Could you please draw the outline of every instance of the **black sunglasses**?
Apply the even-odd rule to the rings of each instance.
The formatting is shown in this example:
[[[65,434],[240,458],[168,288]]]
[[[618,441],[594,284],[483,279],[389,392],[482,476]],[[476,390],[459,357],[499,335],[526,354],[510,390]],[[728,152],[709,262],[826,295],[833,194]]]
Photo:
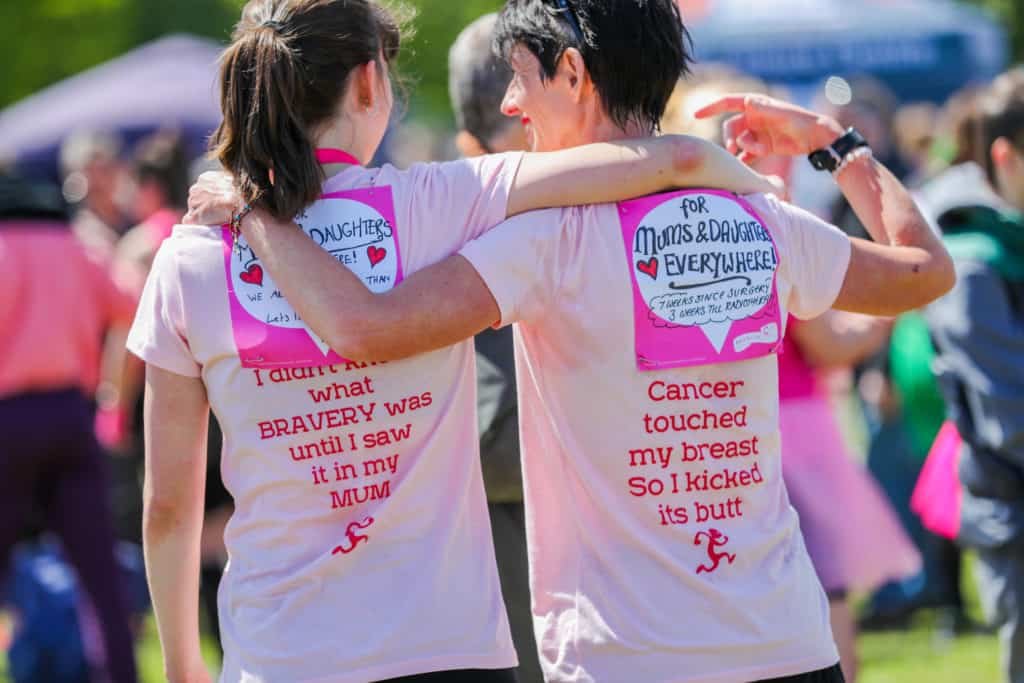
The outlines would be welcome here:
[[[585,43],[584,36],[581,27],[575,14],[567,0],[556,0],[557,11],[564,16],[572,28],[581,48]]]

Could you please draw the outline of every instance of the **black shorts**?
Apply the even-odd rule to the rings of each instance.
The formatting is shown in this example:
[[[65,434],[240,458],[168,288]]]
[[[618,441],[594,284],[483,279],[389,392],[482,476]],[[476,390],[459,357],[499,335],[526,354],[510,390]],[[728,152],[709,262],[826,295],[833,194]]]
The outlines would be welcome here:
[[[761,680],[753,683],[846,683],[839,663],[831,667],[817,671],[785,677]]]
[[[378,683],[517,683],[515,669],[508,669],[488,670],[474,669],[472,670],[458,670],[435,672],[390,679]]]

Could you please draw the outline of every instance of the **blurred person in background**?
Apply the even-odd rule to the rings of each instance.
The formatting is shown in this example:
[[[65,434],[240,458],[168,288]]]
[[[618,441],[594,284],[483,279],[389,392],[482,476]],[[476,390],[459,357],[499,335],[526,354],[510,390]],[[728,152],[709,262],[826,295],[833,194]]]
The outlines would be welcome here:
[[[922,196],[942,229],[958,270],[958,283],[952,292],[929,307],[926,314],[937,352],[936,368],[949,414],[963,442],[957,464],[960,490],[953,502],[960,508],[956,540],[977,552],[976,579],[985,614],[999,629],[1005,678],[1008,683],[1024,683],[1024,625],[1021,620],[1024,597],[1024,355],[1024,117],[1024,68],[1001,75],[977,100],[975,125],[986,187],[963,185],[955,203],[949,194],[924,190]]]
[[[896,148],[900,157],[909,166],[906,180],[908,187],[916,188],[929,178],[935,170],[935,160],[933,152],[936,141],[936,128],[938,121],[939,111],[935,105],[930,103],[909,103],[898,108],[893,119],[892,129]]]
[[[889,381],[878,388],[887,392],[886,400],[902,427],[902,447],[895,452],[909,457],[891,457],[893,453],[877,452],[873,462],[884,471],[890,472],[890,493],[905,501],[913,481],[920,481],[921,471],[945,420],[946,408],[934,369],[935,351],[923,310],[903,314],[896,322],[888,349],[887,372],[893,391],[889,394]],[[937,637],[947,639],[972,627],[962,592],[962,553],[955,541],[934,533],[915,516],[904,514],[904,521],[921,549],[924,561],[923,573],[912,580],[890,583],[873,597],[870,610],[865,619],[866,625],[891,626],[906,624],[915,609],[925,607],[937,609]],[[970,86],[954,94],[935,116],[932,161],[922,167],[946,164],[945,168],[923,183],[916,195],[927,218],[937,223],[957,214],[956,208],[991,204],[997,200],[987,181],[980,161],[976,107],[978,87]],[[909,499],[911,509],[917,513],[919,483]]]
[[[856,681],[858,665],[856,620],[848,597],[855,591],[871,591],[885,582],[915,575],[920,569],[920,557],[892,507],[872,477],[850,455],[829,394],[825,372],[846,371],[881,348],[888,339],[890,323],[882,319],[830,310],[819,318],[803,322],[791,318],[779,362],[780,418],[783,441],[782,472],[793,505],[800,515],[800,525],[814,566],[829,599],[831,622],[847,682]]]
[[[114,266],[120,278],[140,294],[157,250],[184,215],[191,176],[186,142],[177,130],[160,130],[141,139],[135,146],[129,162],[134,198],[134,214],[140,223],[126,233],[115,247]],[[104,378],[98,394],[97,432],[104,446],[120,456],[112,460],[112,494],[117,532],[121,538],[140,543],[142,539],[143,406],[144,364],[125,349],[127,330],[115,330],[108,335],[104,358]],[[231,500],[220,478],[221,432],[215,418],[211,415],[208,437],[208,452],[200,595],[210,635],[219,643],[220,637],[216,595],[226,557],[222,534],[231,510]]]
[[[150,269],[155,253],[185,212],[189,182],[187,157],[183,141],[176,132],[161,131],[144,138],[135,146],[129,165],[134,198],[134,212],[139,224],[129,230],[115,245],[114,264],[119,277],[140,294]],[[144,376],[144,365],[124,349],[126,331],[121,336],[111,335],[104,353],[103,376],[98,396],[99,408],[97,431],[102,443],[116,450],[130,450],[133,446],[131,441],[141,439],[141,401]],[[134,451],[141,452],[140,442]],[[136,526],[142,522],[139,514]]]
[[[856,621],[848,597],[853,590],[871,590],[884,582],[916,573],[921,560],[888,501],[865,469],[851,458],[837,419],[824,373],[849,369],[881,348],[888,338],[890,324],[883,319],[830,310],[818,318],[802,322],[790,316],[779,359],[780,421],[783,440],[782,463],[784,480],[793,507],[797,510],[810,557],[829,600],[832,629],[840,654],[844,676],[852,683],[857,675]],[[723,117],[695,120],[692,115],[708,103],[745,88],[757,92],[769,92],[768,86],[756,79],[718,68],[708,71],[691,88],[688,82],[679,84],[667,114],[668,128],[707,137],[721,145]],[[756,170],[789,181],[795,158],[775,154],[755,161]]]
[[[118,241],[130,224],[129,191],[121,158],[122,142],[116,134],[99,131],[84,130],[73,133],[63,142],[60,152],[60,164],[63,177],[63,195],[73,208],[72,225],[75,233],[83,243],[106,259],[112,259]]]
[[[542,677],[534,636],[530,597],[519,441],[513,333],[511,327],[485,330],[475,337],[477,372],[477,414],[480,438],[481,462],[502,591],[519,660],[518,675],[520,683],[540,683]],[[477,19],[461,32],[449,52],[449,88],[457,128],[456,145],[460,153],[467,157],[527,149],[526,138],[522,123],[501,113],[501,104],[513,73],[506,61],[495,54],[492,48],[497,15],[492,13]]]
[[[105,661],[99,663],[114,683],[129,683],[137,679],[127,603],[117,576],[106,461],[93,433],[94,396],[98,382],[102,336],[109,327],[130,324],[135,308],[135,297],[115,282],[99,256],[82,245],[68,225],[66,211],[56,189],[4,175],[0,180],[0,289],[8,294],[0,299],[0,416],[0,432],[5,438],[0,457],[0,563],[8,564],[13,546],[31,515],[42,512],[46,527],[56,533],[87,594],[99,619]]]

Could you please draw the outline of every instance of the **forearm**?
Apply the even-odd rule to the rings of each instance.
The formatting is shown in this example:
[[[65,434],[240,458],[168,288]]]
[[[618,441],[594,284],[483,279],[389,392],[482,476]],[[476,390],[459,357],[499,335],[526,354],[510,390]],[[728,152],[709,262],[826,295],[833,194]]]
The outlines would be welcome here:
[[[836,311],[830,311],[816,319],[800,322],[792,327],[792,334],[804,356],[811,365],[820,368],[848,367],[854,365],[877,351],[884,343],[888,336],[889,324],[879,319]]]
[[[461,256],[455,255],[429,268],[416,272],[395,288],[382,294],[372,294],[359,277],[312,241],[296,226],[277,222],[266,214],[254,212],[244,223],[243,231],[249,243],[285,297],[306,324],[337,353],[346,359],[366,362],[395,360],[444,347],[464,340],[497,321],[500,315],[494,299],[472,265]]]
[[[946,253],[939,239],[928,225],[910,194],[899,180],[883,165],[868,154],[852,161],[836,177],[837,184],[853,210],[875,242],[884,245],[915,247],[938,254]]]
[[[200,539],[202,527],[202,496],[197,497],[198,505],[172,506],[164,507],[153,503],[151,495],[147,495],[143,516],[143,536],[146,570],[151,598],[165,663],[165,672],[172,683],[189,680],[189,673],[202,666],[200,648],[198,607],[200,564]]]
[[[837,175],[836,180],[844,196],[873,239],[874,243],[854,243],[846,288],[835,308],[874,315],[890,316],[924,306],[949,291],[956,281],[952,260],[938,236],[928,224],[907,190],[891,172],[869,154],[850,161]]]
[[[507,215],[511,216],[533,209],[620,201],[680,187],[709,187],[742,193],[771,192],[777,189],[763,177],[714,144],[696,137],[670,135],[656,138],[599,143],[553,152],[526,154],[510,193]]]
[[[939,290],[946,291],[953,285],[948,276],[952,271],[951,259],[940,239],[925,220],[909,192],[891,172],[871,156],[865,156],[853,161],[837,175],[837,183],[851,207],[876,243],[901,248],[908,265],[908,271],[902,284],[906,286],[922,287],[930,291]]]
[[[395,321],[382,321],[383,309],[376,310],[376,316],[371,320],[370,312],[376,298],[362,280],[325,250],[314,243],[297,225],[278,221],[264,211],[254,211],[243,221],[242,229],[244,237],[287,300],[305,323],[339,355],[354,360],[359,347],[357,335],[361,325],[377,322],[390,324]]]

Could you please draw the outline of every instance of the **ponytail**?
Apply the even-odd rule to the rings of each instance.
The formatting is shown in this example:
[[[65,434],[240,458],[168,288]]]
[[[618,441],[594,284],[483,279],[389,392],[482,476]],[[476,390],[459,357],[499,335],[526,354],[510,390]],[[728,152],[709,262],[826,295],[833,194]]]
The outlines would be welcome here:
[[[289,220],[320,196],[324,175],[316,159],[312,135],[317,126],[332,118],[343,95],[349,73],[358,66],[377,59],[382,52],[389,62],[397,53],[401,32],[392,15],[372,0],[251,0],[246,7],[232,42],[222,57],[221,84],[222,122],[211,141],[214,156],[233,174],[244,201],[267,210],[278,219]]]

